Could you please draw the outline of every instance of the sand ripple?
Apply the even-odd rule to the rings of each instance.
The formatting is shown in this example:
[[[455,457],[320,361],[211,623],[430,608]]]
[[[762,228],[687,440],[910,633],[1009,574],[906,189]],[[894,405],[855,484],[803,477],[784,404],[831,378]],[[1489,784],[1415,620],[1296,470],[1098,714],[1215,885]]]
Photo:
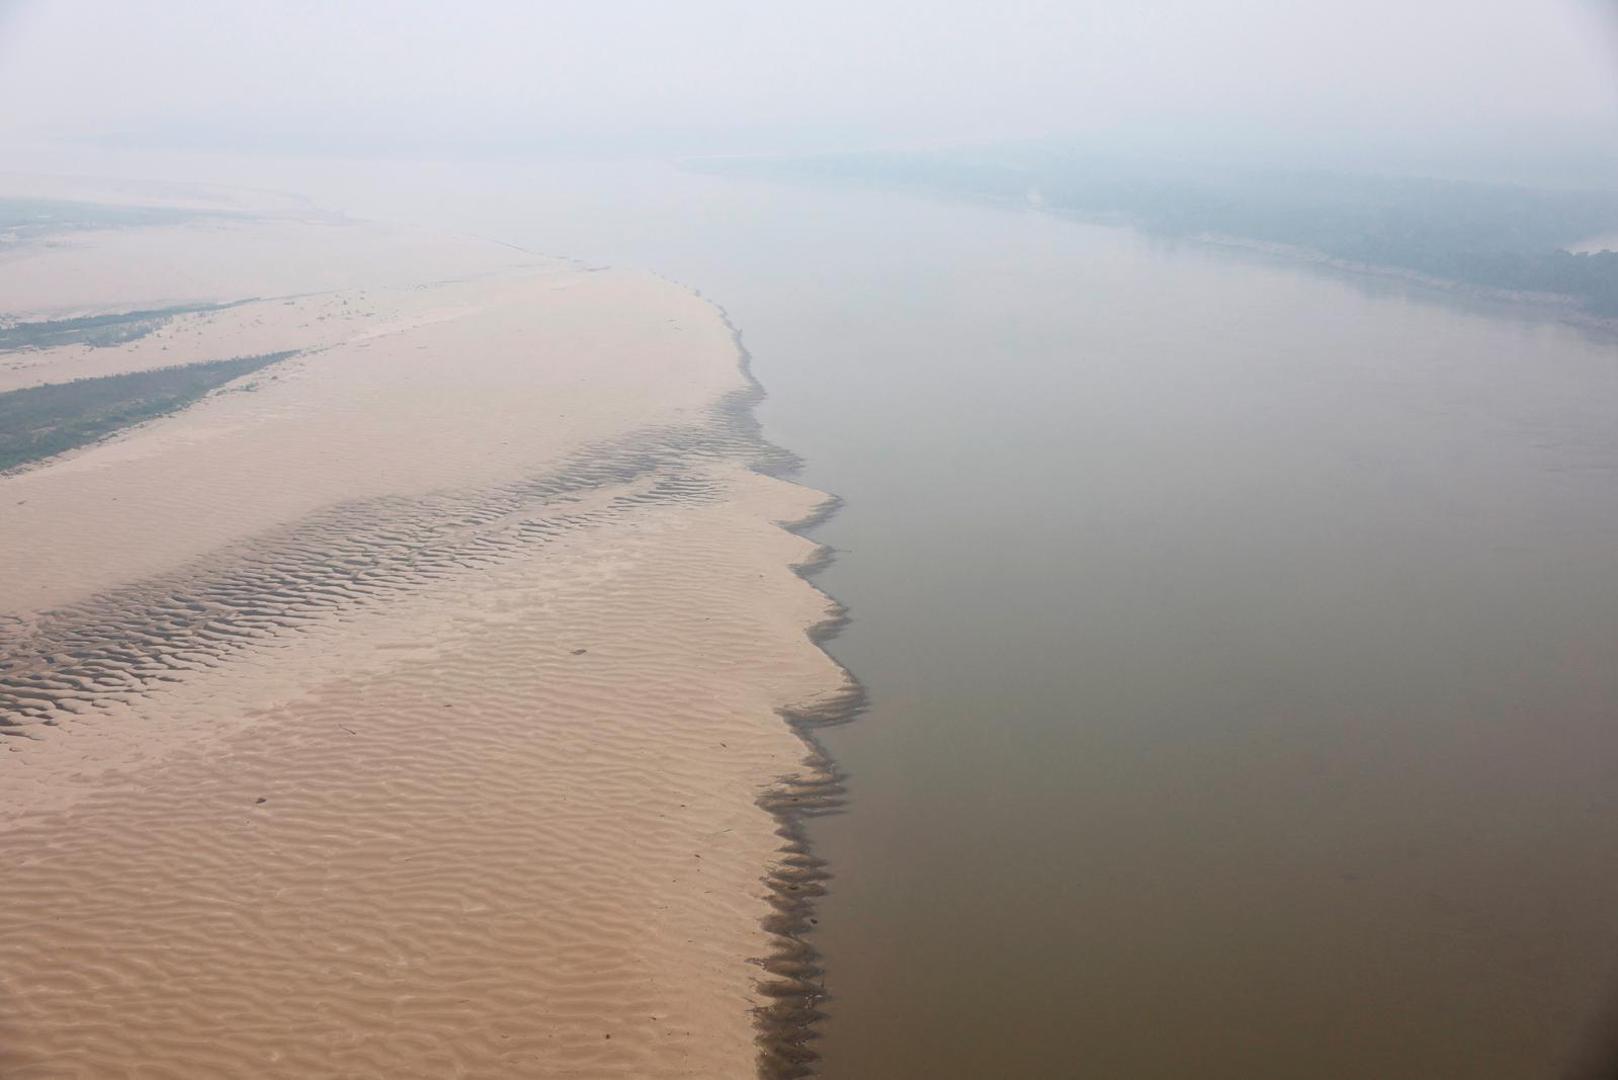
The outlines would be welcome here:
[[[743,404],[732,398],[720,408],[712,425],[656,431],[587,450],[557,471],[489,491],[358,501],[342,505],[182,570],[44,613],[31,623],[0,624],[0,737],[30,735],[32,725],[53,726],[223,661],[233,651],[415,586],[510,555],[522,546],[542,544],[566,530],[603,522],[658,503],[698,503],[724,496],[723,486],[693,473],[693,465],[729,458],[763,464],[780,460],[780,453],[727,423]]]

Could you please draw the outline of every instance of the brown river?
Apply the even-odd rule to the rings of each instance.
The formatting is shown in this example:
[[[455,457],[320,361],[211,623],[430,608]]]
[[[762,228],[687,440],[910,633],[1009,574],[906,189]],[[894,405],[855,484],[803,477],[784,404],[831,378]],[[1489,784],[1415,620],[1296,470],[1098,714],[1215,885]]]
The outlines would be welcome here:
[[[660,268],[727,307],[771,396],[760,411],[768,435],[806,457],[805,480],[847,500],[818,536],[841,553],[817,581],[851,608],[853,622],[831,648],[869,688],[869,712],[824,740],[851,780],[850,809],[813,825],[813,842],[836,874],[815,930],[830,996],[821,1048],[827,1080],[1030,1078],[1517,1078],[1555,1075],[1618,979],[1618,342],[1442,293],[1019,213],[891,194],[667,176],[593,188],[589,213],[506,210],[518,241]]]

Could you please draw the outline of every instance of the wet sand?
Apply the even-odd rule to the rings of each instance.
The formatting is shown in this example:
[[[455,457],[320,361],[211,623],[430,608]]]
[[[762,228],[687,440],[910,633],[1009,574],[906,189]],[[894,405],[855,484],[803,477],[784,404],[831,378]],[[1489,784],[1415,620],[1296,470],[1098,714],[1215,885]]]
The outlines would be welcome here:
[[[755,1010],[795,999],[794,894],[813,891],[814,866],[789,835],[793,809],[826,799],[829,779],[786,720],[844,708],[852,686],[806,633],[837,613],[798,573],[819,550],[781,525],[814,516],[825,497],[767,474],[788,462],[758,438],[748,410],[755,395],[728,323],[697,295],[646,274],[586,269],[489,244],[341,223],[280,220],[93,233],[0,260],[0,288],[23,317],[147,307],[158,301],[255,301],[177,319],[155,335],[113,348],[70,347],[0,356],[0,389],[283,348],[304,351],[178,413],[0,480],[0,885],[0,1075],[30,1077],[748,1076],[792,1034]]]

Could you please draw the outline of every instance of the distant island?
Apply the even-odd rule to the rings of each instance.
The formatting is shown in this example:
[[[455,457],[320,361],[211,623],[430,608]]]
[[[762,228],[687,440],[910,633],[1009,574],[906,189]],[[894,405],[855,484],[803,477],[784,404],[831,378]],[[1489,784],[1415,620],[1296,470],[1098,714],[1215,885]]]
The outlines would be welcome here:
[[[1037,208],[1088,219],[1124,222],[1154,233],[1280,248],[1362,268],[1394,270],[1490,290],[1564,300],[1595,317],[1618,317],[1618,251],[1569,251],[1587,238],[1618,231],[1618,193],[1546,189],[1452,180],[1301,170],[1207,167],[1161,160],[1124,160],[1041,143],[965,151],[870,152],[786,158],[731,159],[703,165],[711,171],[784,179],[862,182]]]

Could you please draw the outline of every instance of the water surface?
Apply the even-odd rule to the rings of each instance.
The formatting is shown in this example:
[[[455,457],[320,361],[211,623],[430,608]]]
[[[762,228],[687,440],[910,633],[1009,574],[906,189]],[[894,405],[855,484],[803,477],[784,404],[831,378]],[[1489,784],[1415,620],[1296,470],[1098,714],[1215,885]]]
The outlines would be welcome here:
[[[963,1077],[1550,1076],[1608,977],[1618,939],[1618,426],[1618,351],[1579,332],[1381,283],[1149,241],[1128,232],[892,195],[751,187],[724,213],[718,194],[696,193],[671,251],[625,251],[696,284],[732,311],[768,388],[767,431],[808,458],[807,480],[848,500],[821,536],[845,552],[820,583],[851,606],[855,622],[833,649],[870,687],[870,714],[825,739],[854,782],[852,810],[815,826],[814,841],[838,874],[818,929],[833,997],[822,1051],[833,1080]]]

